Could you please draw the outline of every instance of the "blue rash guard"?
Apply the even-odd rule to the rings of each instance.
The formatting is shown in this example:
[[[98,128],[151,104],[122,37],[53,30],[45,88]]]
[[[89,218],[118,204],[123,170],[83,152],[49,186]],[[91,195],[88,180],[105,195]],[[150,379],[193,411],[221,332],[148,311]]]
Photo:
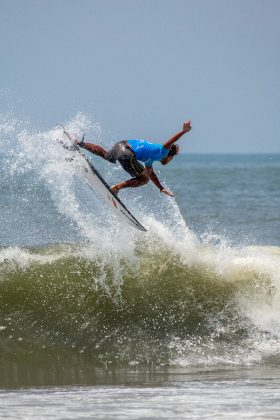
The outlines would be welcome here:
[[[153,162],[155,161],[159,161],[163,158],[167,156],[169,152],[170,151],[163,146],[164,145],[152,143],[144,140],[128,140],[128,143],[135,154],[137,160],[144,162],[145,166],[152,166]]]

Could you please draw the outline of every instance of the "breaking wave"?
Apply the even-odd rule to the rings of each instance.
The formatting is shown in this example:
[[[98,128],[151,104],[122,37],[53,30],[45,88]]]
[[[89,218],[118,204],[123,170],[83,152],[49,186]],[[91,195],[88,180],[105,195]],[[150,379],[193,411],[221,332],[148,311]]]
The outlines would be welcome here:
[[[59,245],[48,248],[31,249],[7,248],[0,250],[1,291],[0,296],[1,318],[0,335],[0,351],[7,356],[15,352],[47,350],[55,347],[86,354],[101,363],[173,363],[181,365],[196,364],[243,364],[262,361],[267,357],[279,357],[280,324],[279,319],[279,278],[280,248],[224,250],[201,246],[191,250],[177,252],[159,238],[147,241],[140,238],[135,245],[133,260],[122,255],[117,258],[104,258],[96,253],[91,244],[69,245]]]

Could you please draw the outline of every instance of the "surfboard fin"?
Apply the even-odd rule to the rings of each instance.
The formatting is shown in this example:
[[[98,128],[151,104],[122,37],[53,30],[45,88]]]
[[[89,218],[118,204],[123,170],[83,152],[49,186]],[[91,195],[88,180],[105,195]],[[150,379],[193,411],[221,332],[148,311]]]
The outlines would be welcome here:
[[[85,138],[85,133],[83,133],[82,139],[81,139],[80,144],[81,146],[84,142]]]

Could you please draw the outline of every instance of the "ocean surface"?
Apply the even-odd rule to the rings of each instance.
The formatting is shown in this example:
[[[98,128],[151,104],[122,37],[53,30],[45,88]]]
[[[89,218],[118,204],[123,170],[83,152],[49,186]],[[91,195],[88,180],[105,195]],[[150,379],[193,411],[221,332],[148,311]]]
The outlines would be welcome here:
[[[152,183],[144,187],[122,191],[120,197],[131,211],[147,229],[147,233],[138,231],[120,221],[88,186],[78,165],[67,158],[67,151],[57,142],[64,137],[59,126],[43,132],[10,116],[0,117],[0,407],[0,418],[69,419],[86,418],[109,419],[143,419],[170,418],[280,419],[280,155],[180,155],[168,166],[155,165],[158,176],[175,195],[175,199],[160,194]],[[81,114],[64,123],[71,132],[92,139],[106,147],[113,146],[109,139],[104,138],[98,124]],[[88,155],[110,184],[127,178],[127,174],[118,166]]]

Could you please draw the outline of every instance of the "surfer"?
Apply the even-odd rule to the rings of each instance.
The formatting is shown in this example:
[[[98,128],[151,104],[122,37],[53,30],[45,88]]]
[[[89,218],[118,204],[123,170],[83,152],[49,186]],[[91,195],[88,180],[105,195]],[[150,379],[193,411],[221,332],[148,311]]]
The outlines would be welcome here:
[[[119,190],[129,187],[138,187],[147,184],[150,180],[159,188],[160,192],[170,196],[174,196],[172,192],[163,187],[155,173],[152,166],[155,161],[160,161],[162,165],[168,164],[179,152],[179,147],[176,143],[183,135],[191,130],[191,121],[188,121],[183,124],[182,130],[175,134],[162,144],[157,144],[142,140],[124,140],[117,143],[109,151],[98,145],[91,143],[84,142],[84,140],[76,141],[77,145],[106,160],[112,163],[119,162],[125,171],[130,174],[132,178],[112,186],[111,190],[114,194],[118,194]],[[143,166],[140,161],[144,163]]]

